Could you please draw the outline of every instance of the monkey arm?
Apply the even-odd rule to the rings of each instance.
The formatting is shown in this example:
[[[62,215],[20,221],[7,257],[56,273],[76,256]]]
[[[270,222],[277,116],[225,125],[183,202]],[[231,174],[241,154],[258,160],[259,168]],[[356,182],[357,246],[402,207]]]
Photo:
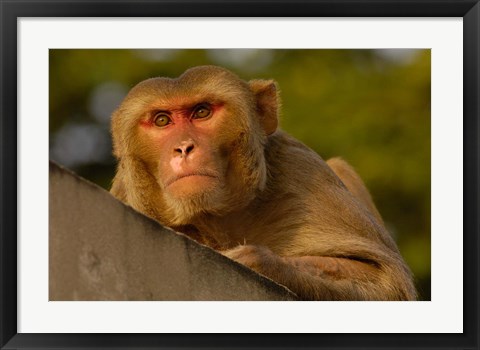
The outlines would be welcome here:
[[[309,300],[412,300],[416,297],[402,292],[401,288],[388,278],[388,273],[374,263],[340,257],[307,256],[299,257],[281,257],[276,255],[267,248],[251,245],[243,245],[222,253],[232,259],[251,268],[261,274],[287,287],[297,294],[301,299]]]

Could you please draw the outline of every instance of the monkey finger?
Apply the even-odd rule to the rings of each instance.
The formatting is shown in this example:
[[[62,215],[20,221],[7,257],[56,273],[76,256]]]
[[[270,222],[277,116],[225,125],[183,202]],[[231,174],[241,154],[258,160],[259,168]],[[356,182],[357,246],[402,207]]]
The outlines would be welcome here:
[[[273,257],[273,253],[267,248],[253,245],[241,245],[232,249],[222,252],[223,255],[254,270],[261,273],[260,268],[261,266],[266,265],[271,261]]]

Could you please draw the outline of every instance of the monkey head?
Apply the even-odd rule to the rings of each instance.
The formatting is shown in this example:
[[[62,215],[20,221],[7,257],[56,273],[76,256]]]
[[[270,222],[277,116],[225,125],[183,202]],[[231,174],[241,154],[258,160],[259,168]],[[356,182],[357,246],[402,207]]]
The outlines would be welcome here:
[[[240,209],[246,205],[265,187],[266,171],[264,148],[268,135],[276,131],[278,120],[278,96],[275,82],[271,80],[256,80],[245,82],[229,71],[216,66],[202,66],[190,69],[177,78],[154,78],[143,81],[133,88],[112,116],[112,132],[115,154],[119,163],[115,182],[121,182],[126,191],[118,191],[117,196],[135,208],[169,226],[190,224],[198,215],[220,215]]]

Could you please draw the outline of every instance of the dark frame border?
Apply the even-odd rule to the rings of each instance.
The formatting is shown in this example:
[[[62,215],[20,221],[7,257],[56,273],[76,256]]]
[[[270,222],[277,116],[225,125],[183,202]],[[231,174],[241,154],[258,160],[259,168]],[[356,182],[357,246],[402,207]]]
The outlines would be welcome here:
[[[480,7],[479,0],[301,0],[145,0],[102,1],[76,0],[28,0],[24,1],[0,0],[0,36],[1,48],[0,63],[2,76],[0,86],[0,294],[0,348],[5,349],[88,348],[161,348],[165,349],[184,348],[279,348],[336,348],[351,349],[357,348],[420,349],[479,349],[479,252],[479,195],[478,191],[480,135],[479,131],[480,83]],[[167,17],[348,17],[463,17],[463,69],[464,183],[464,333],[460,334],[208,334],[33,334],[17,333],[17,99],[17,17],[151,17]]]

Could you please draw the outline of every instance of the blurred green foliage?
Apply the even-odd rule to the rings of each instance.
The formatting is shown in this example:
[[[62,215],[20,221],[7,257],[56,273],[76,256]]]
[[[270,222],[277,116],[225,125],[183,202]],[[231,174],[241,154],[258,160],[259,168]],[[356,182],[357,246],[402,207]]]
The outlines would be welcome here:
[[[282,100],[281,127],[314,149],[325,159],[340,155],[354,166],[366,183],[390,231],[394,236],[404,257],[414,273],[422,299],[430,300],[431,241],[430,226],[430,159],[431,119],[430,115],[431,59],[430,50],[110,50],[62,49],[50,50],[49,85],[50,113],[50,157],[69,167],[82,176],[108,189],[114,174],[115,164],[111,152],[111,142],[109,132],[109,116],[130,88],[142,80],[156,76],[176,77],[189,67],[206,64],[215,64],[230,69],[246,80],[254,78],[274,78],[280,86]]]

